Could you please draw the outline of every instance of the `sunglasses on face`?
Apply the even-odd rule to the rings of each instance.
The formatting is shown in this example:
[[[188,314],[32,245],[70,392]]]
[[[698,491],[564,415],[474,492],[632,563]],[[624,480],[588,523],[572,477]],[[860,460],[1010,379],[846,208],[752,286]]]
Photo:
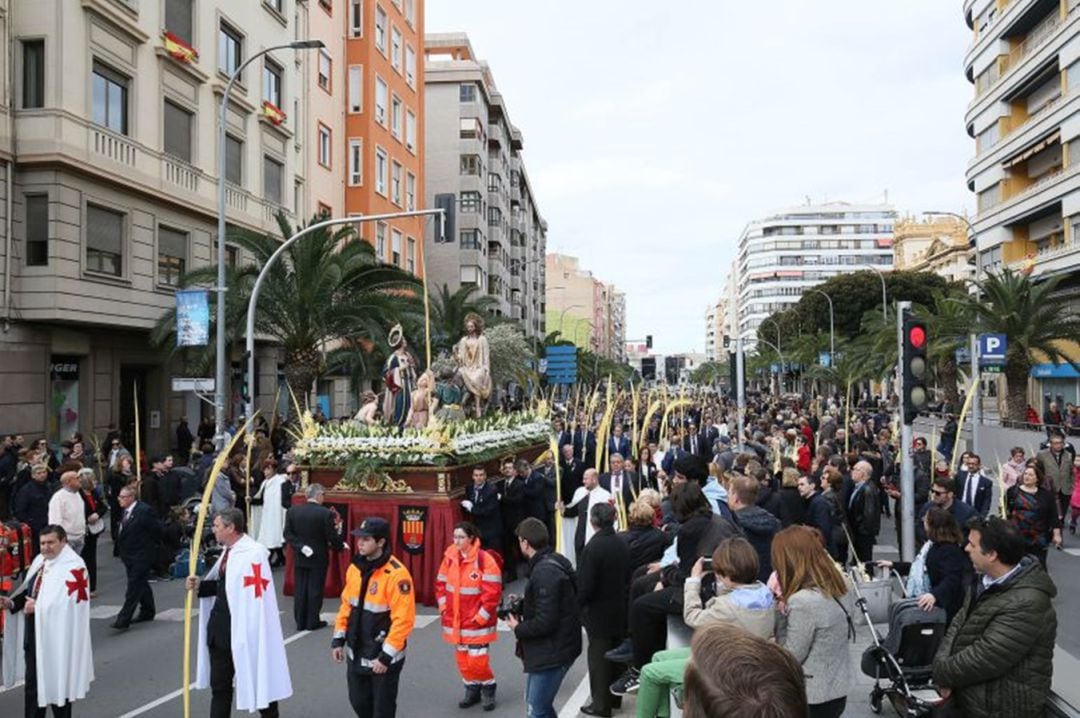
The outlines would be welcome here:
[[[947,490],[942,490],[934,489],[933,491],[932,489],[932,494],[936,496],[943,496],[949,493]]]

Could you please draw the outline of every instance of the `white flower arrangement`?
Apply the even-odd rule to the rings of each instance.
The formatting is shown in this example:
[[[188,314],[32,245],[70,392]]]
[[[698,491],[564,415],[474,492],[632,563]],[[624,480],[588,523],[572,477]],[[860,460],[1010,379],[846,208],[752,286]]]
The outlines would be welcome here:
[[[549,422],[532,413],[523,412],[469,420],[427,430],[409,429],[399,432],[396,428],[355,424],[319,426],[304,419],[304,431],[298,439],[293,452],[298,461],[314,466],[339,467],[359,458],[374,459],[386,464],[403,466],[466,463],[478,456],[535,444],[547,440],[550,430]]]

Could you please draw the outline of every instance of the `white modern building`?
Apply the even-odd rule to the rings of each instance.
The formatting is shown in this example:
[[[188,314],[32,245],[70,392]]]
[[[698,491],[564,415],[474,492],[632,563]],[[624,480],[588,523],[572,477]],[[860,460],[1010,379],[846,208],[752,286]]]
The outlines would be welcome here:
[[[975,141],[975,153],[966,170],[968,186],[977,195],[977,215],[973,221],[980,273],[1006,266],[1039,277],[1062,276],[1059,292],[1062,311],[1080,312],[1080,155],[1080,0],[965,0],[964,16],[974,35],[964,60],[965,73],[975,88],[964,120],[968,133]],[[1032,369],[1032,403],[1037,407],[1050,401],[1073,402],[1080,400],[1080,374],[1069,365],[1039,364]]]
[[[737,331],[748,343],[745,348],[752,352],[756,343],[756,329],[770,315],[795,305],[807,289],[838,275],[872,267],[882,271],[890,271],[893,264],[893,229],[898,213],[888,204],[849,204],[842,201],[788,208],[748,224],[740,238],[736,266],[738,301]]]

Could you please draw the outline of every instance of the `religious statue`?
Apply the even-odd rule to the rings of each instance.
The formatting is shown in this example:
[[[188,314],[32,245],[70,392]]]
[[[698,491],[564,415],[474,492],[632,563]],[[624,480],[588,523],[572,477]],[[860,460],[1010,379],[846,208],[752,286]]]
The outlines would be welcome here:
[[[406,427],[423,429],[428,426],[430,414],[431,392],[431,386],[433,378],[429,369],[421,374],[417,380],[417,388],[413,391],[410,411],[406,421]]]
[[[361,407],[353,420],[357,422],[366,425],[374,425],[378,423],[378,414],[379,408],[377,395],[372,391],[369,390],[364,392],[361,398]]]
[[[454,346],[453,357],[458,366],[458,374],[463,381],[466,394],[463,407],[467,406],[471,397],[475,411],[475,415],[478,419],[485,410],[492,391],[492,383],[490,371],[490,361],[488,341],[483,334],[484,323],[481,317],[473,312],[465,316],[465,336]]]
[[[386,385],[383,400],[383,416],[386,423],[400,428],[404,426],[409,415],[412,402],[412,395],[415,385],[415,361],[408,351],[408,345],[403,333],[402,327],[399,323],[391,329],[388,339],[389,346],[394,350],[384,364],[383,379]]]
[[[443,423],[460,421],[464,419],[465,415],[461,407],[463,392],[460,384],[460,380],[454,370],[450,368],[443,368],[439,373],[431,399],[432,403],[430,409],[438,421]]]

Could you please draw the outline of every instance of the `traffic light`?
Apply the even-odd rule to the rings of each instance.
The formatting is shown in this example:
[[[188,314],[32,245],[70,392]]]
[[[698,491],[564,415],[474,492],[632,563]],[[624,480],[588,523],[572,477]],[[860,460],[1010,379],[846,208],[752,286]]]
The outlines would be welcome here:
[[[904,425],[911,425],[919,413],[926,410],[929,400],[929,395],[926,384],[927,362],[927,337],[926,324],[922,320],[909,316],[904,319],[902,345],[903,396],[902,401],[903,421]]]
[[[646,348],[648,349],[652,349],[653,345],[653,339],[652,335],[647,335],[646,338]]]

